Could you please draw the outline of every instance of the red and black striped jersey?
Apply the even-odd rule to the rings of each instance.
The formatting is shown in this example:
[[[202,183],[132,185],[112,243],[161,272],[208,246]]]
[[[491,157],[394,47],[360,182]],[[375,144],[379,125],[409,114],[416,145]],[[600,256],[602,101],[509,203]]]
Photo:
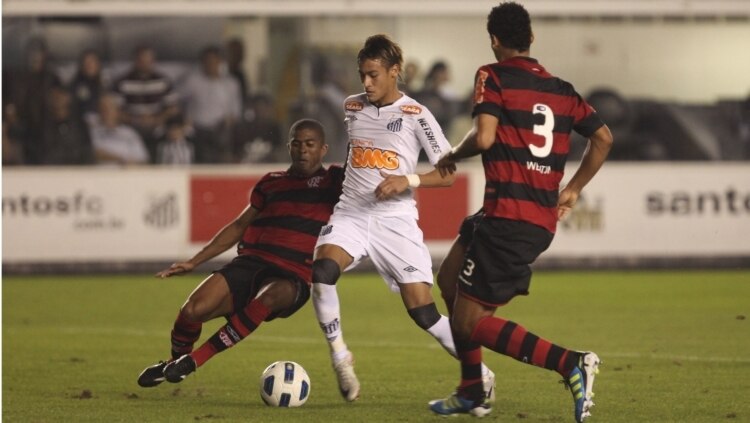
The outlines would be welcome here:
[[[570,146],[570,135],[573,130],[587,138],[604,125],[593,108],[584,101],[571,84],[550,74],[534,59],[526,57],[514,57],[503,61],[479,67],[475,79],[474,107],[473,115],[490,114],[497,117],[499,121],[494,145],[482,154],[486,180],[484,203],[486,216],[526,221],[543,227],[553,233],[556,229],[558,192]]]
[[[250,203],[259,213],[246,230],[238,247],[238,255],[253,255],[296,274],[311,284],[311,270],[314,246],[322,226],[326,224],[341,193],[344,174],[342,167],[332,166],[327,169],[323,168],[309,177],[300,177],[285,171],[268,173],[256,184],[251,193]]]

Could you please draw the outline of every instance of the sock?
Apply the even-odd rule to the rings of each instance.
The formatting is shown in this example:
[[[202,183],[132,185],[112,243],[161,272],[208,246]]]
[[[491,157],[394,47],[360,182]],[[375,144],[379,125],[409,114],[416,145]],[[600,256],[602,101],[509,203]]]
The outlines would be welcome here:
[[[271,310],[264,305],[259,299],[253,299],[245,308],[234,314],[229,317],[228,323],[221,328],[196,350],[190,354],[195,361],[198,368],[216,354],[230,348],[253,332],[270,314]]]
[[[194,344],[199,338],[202,330],[202,322],[195,322],[187,319],[181,311],[177,315],[171,335],[171,353],[172,359],[176,359],[185,354],[192,352]]]
[[[482,356],[481,345],[475,342],[469,341],[467,342],[456,342],[456,349],[461,368],[461,380],[458,391],[461,396],[468,399],[479,401],[484,399],[484,390],[482,382]]]
[[[457,357],[457,353],[453,338],[451,331],[449,319],[445,316],[441,315],[439,320],[432,326],[425,330],[437,340],[446,351],[454,357]]]
[[[537,336],[516,323],[496,317],[485,317],[478,322],[471,336],[471,340],[497,352],[528,364],[556,371],[565,378],[570,372],[578,363],[580,353],[563,348]]]
[[[345,358],[349,352],[343,338],[340,321],[340,304],[335,284],[331,285],[320,283],[313,283],[313,303],[316,315],[320,326],[329,344],[332,357],[335,363]]]

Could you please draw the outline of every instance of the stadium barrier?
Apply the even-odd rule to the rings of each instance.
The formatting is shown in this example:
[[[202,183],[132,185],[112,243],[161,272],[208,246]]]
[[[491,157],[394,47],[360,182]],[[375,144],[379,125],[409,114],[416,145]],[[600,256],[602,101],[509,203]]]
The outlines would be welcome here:
[[[3,273],[85,272],[90,271],[154,271],[165,264],[192,256],[221,227],[239,214],[248,202],[250,190],[263,174],[279,166],[251,166],[165,168],[151,167],[126,168],[3,168]],[[614,267],[750,267],[750,165],[743,163],[712,163],[608,163],[586,189],[571,217],[559,224],[555,242],[536,264],[539,268]],[[481,208],[484,179],[481,165],[476,162],[463,166],[456,183],[449,189],[417,189],[421,226],[436,263],[446,254],[463,217]],[[217,259],[229,259],[235,252],[229,251]],[[567,171],[568,178],[578,164],[574,163]]]

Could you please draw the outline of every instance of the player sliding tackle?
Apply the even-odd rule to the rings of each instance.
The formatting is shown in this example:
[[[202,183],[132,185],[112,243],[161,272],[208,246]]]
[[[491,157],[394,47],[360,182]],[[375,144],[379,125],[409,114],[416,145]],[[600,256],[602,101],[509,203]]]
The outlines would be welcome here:
[[[322,160],[327,151],[323,126],[315,120],[303,119],[293,124],[290,130],[288,147],[292,162],[288,170],[266,174],[253,188],[249,204],[237,218],[221,229],[201,251],[188,261],[175,264],[156,275],[162,278],[188,273],[200,264],[237,245],[238,256],[204,280],[190,295],[179,311],[171,333],[171,360],[157,363],[145,369],[137,379],[141,387],[153,387],[165,381],[179,382],[204,364],[214,355],[231,347],[249,335],[263,322],[290,316],[305,304],[310,295],[311,267],[314,245],[318,231],[328,220],[340,194],[344,170],[339,167],[323,168]],[[200,336],[203,323],[218,317],[226,317],[228,322],[195,351],[193,346]]]
[[[556,222],[573,208],[581,191],[601,167],[612,145],[612,135],[595,112],[578,94],[570,84],[548,73],[536,60],[529,57],[530,44],[533,40],[529,15],[523,7],[509,1],[492,9],[486,25],[497,62],[479,68],[475,78],[474,127],[459,145],[438,161],[437,168],[444,174],[454,173],[458,160],[481,154],[485,172],[484,214],[465,221],[460,237],[447,258],[452,262],[443,266],[440,282],[449,291],[457,289],[458,295],[447,293],[447,298],[455,297],[451,318],[451,326],[461,367],[461,378],[457,390],[447,398],[430,402],[431,411],[443,415],[468,413],[481,417],[491,412],[484,399],[481,375],[482,346],[520,361],[558,372],[573,394],[575,421],[580,422],[591,414],[594,377],[598,369],[599,359],[595,353],[570,350],[533,334],[517,323],[494,316],[495,310],[518,295],[527,295],[531,277],[530,264],[551,244],[556,228]],[[558,193],[569,148],[570,134],[573,130],[588,138],[589,145],[578,169],[567,185]],[[572,325],[584,322],[584,304],[569,304]]]
[[[317,243],[313,268],[313,302],[318,320],[329,343],[332,361],[342,396],[348,401],[357,400],[361,387],[353,369],[353,356],[343,339],[339,301],[336,290],[336,284],[342,272],[355,267],[362,259],[369,257],[380,275],[393,291],[399,293],[408,314],[418,326],[429,333],[452,355],[456,355],[448,318],[438,312],[430,291],[433,277],[431,257],[423,241],[423,235],[417,224],[418,217],[413,192],[416,187],[443,187],[452,185],[455,178],[451,173],[442,174],[437,170],[419,175],[415,173],[420,150],[424,150],[433,166],[450,147],[434,117],[426,108],[398,90],[397,83],[403,60],[400,47],[384,35],[376,35],[367,39],[358,56],[359,73],[365,92],[346,99],[344,105],[349,138],[349,152],[342,195],[327,226],[323,228]],[[481,375],[488,400],[493,397],[494,375],[482,365]]]

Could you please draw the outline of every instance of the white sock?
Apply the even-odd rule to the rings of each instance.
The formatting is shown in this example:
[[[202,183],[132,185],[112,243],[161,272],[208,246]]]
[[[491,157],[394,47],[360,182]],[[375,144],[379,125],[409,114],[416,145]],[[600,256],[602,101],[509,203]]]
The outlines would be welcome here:
[[[337,362],[347,357],[349,353],[348,349],[343,340],[343,336],[340,321],[340,303],[335,285],[330,285],[318,283],[313,284],[312,296],[315,312],[321,328],[329,344],[333,361]]]
[[[427,332],[431,334],[441,345],[446,351],[454,357],[457,357],[456,351],[451,332],[450,323],[448,317],[441,315],[441,318],[434,325],[427,329]]]

